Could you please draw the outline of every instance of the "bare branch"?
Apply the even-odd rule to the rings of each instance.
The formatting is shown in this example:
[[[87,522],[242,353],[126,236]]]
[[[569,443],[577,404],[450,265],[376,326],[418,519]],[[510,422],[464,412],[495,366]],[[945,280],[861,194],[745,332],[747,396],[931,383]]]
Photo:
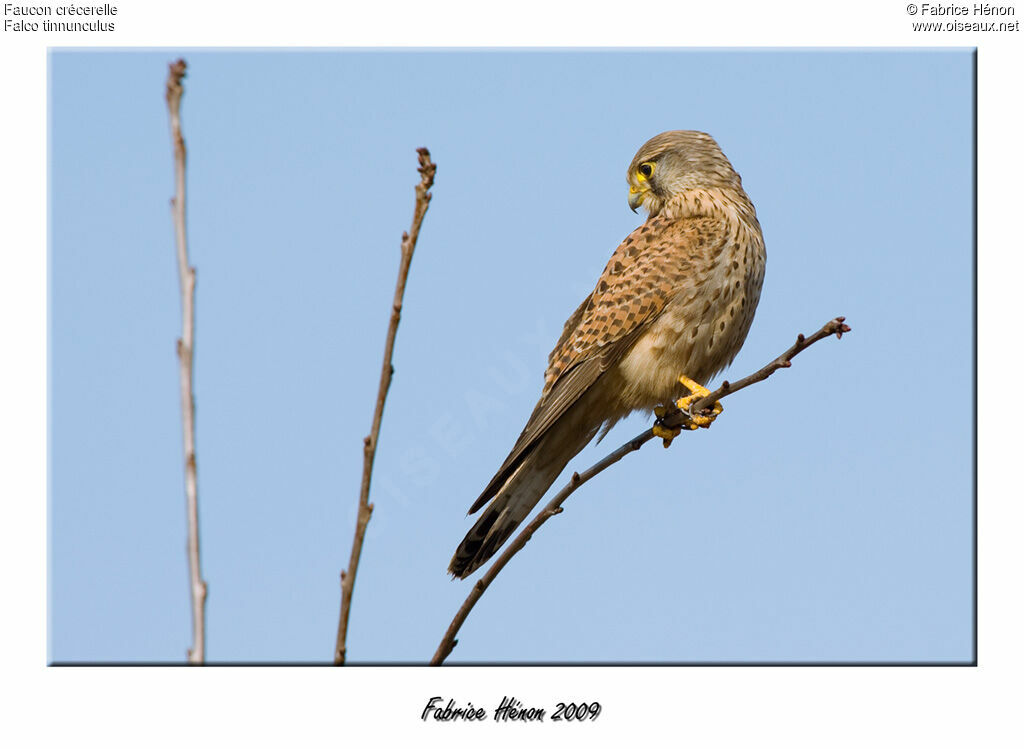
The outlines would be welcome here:
[[[652,429],[648,429],[627,442],[582,473],[574,473],[566,486],[553,497],[541,511],[515,538],[481,578],[475,584],[449,626],[429,665],[441,665],[457,645],[456,635],[476,603],[503,568],[526,544],[532,536],[547,520],[563,511],[561,504],[582,485],[630,453],[635,452],[655,436]],[[835,335],[838,339],[851,328],[844,323],[845,317],[837,317],[827,323],[813,335],[806,337],[799,335],[795,344],[758,371],[734,383],[725,382],[715,391],[693,404],[693,415],[709,408],[718,400],[767,378],[777,370],[791,366],[791,360],[802,351],[821,339]],[[689,421],[688,414],[677,410],[660,420],[665,427],[686,426]]]
[[[188,536],[187,546],[191,596],[193,641],[188,653],[189,663],[202,664],[205,660],[205,606],[208,586],[201,576],[198,512],[198,489],[195,438],[195,404],[193,387],[194,316],[196,272],[189,264],[186,230],[186,182],[185,178],[186,150],[181,128],[180,107],[187,65],[183,59],[170,64],[166,87],[166,98],[169,114],[175,170],[176,196],[171,200],[172,216],[175,231],[179,281],[182,304],[182,335],[177,342],[177,351],[180,367],[181,404],[183,417],[183,437]]]
[[[346,656],[346,639],[353,591],[365,533],[374,505],[368,502],[373,465],[385,402],[394,372],[392,357],[397,329],[400,321],[404,292],[412,258],[421,226],[432,196],[429,191],[433,184],[437,166],[431,161],[428,149],[418,148],[421,180],[415,189],[416,199],[410,232],[403,232],[401,247],[401,257],[386,341],[377,399],[370,434],[364,438],[364,462],[356,525],[348,569],[341,572],[341,605],[334,658],[335,665],[344,665]]]

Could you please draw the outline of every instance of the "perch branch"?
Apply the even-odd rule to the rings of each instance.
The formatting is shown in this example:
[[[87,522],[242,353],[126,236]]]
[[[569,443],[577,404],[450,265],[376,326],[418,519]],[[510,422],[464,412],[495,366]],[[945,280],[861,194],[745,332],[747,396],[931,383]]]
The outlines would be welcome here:
[[[177,262],[182,304],[182,335],[177,341],[177,352],[180,368],[180,377],[188,535],[187,551],[188,555],[191,597],[193,641],[188,653],[188,662],[198,664],[205,662],[205,607],[207,595],[207,584],[202,578],[200,563],[197,466],[195,442],[195,403],[193,387],[194,316],[196,272],[189,264],[186,230],[186,182],[185,178],[186,150],[181,128],[180,107],[187,65],[183,59],[170,64],[166,87],[166,98],[169,114],[175,170],[176,196],[171,200],[172,216],[176,238]]]
[[[341,605],[334,657],[334,665],[344,665],[346,656],[346,639],[353,591],[365,533],[374,506],[369,502],[370,482],[385,402],[394,371],[392,357],[397,329],[400,321],[404,292],[412,258],[421,226],[432,196],[429,191],[433,184],[437,166],[431,161],[428,149],[418,148],[421,180],[415,189],[416,200],[410,232],[403,232],[401,247],[401,257],[389,324],[386,337],[384,355],[376,404],[370,433],[363,441],[363,469],[355,531],[348,568],[341,572]]]
[[[563,511],[562,505],[566,499],[585,483],[630,453],[638,450],[655,436],[652,429],[648,429],[630,440],[581,473],[573,473],[569,483],[551,499],[543,509],[515,538],[481,578],[475,584],[449,626],[429,665],[441,665],[457,645],[456,634],[481,596],[512,557],[522,549],[534,534],[547,520]],[[758,371],[733,383],[726,381],[716,390],[693,404],[693,414],[711,407],[716,401],[767,378],[777,370],[791,366],[791,359],[817,341],[834,335],[838,338],[851,329],[844,323],[845,317],[836,317],[808,338],[800,334],[792,346]],[[662,422],[666,427],[685,426],[689,420],[687,413],[677,410],[663,417]]]

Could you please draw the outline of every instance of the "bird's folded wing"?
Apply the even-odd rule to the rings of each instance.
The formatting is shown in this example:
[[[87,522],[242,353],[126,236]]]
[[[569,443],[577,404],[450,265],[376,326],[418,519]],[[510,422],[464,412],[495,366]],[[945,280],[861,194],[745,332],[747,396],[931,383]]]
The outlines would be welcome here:
[[[558,343],[550,355],[543,394],[510,454],[470,510],[475,512],[494,496],[522,459],[552,425],[612,366],[619,361],[659,314],[694,267],[698,254],[707,252],[708,244],[721,242],[721,228],[718,220],[703,218],[673,220],[656,217],[632,232],[611,257],[594,291],[569,318]]]

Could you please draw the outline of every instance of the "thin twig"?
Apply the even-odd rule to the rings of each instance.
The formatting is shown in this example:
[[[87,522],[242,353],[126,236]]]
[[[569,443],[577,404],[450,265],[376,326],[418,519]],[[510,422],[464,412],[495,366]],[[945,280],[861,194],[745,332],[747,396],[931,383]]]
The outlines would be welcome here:
[[[623,458],[628,454],[638,450],[655,436],[652,428],[648,429],[627,442],[582,473],[574,473],[568,484],[551,499],[543,509],[515,538],[481,578],[475,584],[449,626],[429,665],[441,665],[457,645],[456,635],[478,600],[511,558],[525,546],[532,536],[547,520],[563,511],[561,504],[583,484]],[[695,403],[691,412],[695,415],[726,396],[766,379],[777,370],[791,366],[791,359],[818,340],[834,335],[838,338],[851,329],[844,323],[845,317],[836,317],[808,338],[799,334],[796,343],[771,362],[756,372],[734,383],[724,381],[718,389]],[[661,423],[668,428],[688,425],[689,415],[677,410],[661,419]]]
[[[188,652],[188,662],[199,664],[205,662],[205,606],[207,595],[207,584],[202,578],[200,563],[197,466],[195,442],[195,404],[193,388],[194,315],[196,276],[195,268],[189,265],[186,231],[186,182],[185,178],[186,150],[181,128],[180,105],[183,92],[182,81],[186,73],[186,62],[181,59],[169,65],[169,73],[166,85],[166,97],[169,113],[175,169],[176,196],[171,200],[172,216],[175,230],[179,281],[182,304],[182,335],[177,341],[177,351],[180,367],[180,377],[188,532],[188,554],[192,612],[193,643]]]
[[[374,506],[369,502],[370,482],[385,402],[394,371],[392,357],[397,329],[400,321],[404,292],[412,258],[421,226],[432,196],[429,191],[433,184],[437,166],[431,161],[428,149],[418,148],[421,180],[415,189],[416,199],[410,232],[403,232],[401,247],[401,257],[388,330],[377,398],[370,434],[364,438],[363,449],[364,460],[357,519],[348,569],[341,572],[341,605],[334,658],[335,665],[344,665],[346,656],[346,639],[353,591],[365,533]]]

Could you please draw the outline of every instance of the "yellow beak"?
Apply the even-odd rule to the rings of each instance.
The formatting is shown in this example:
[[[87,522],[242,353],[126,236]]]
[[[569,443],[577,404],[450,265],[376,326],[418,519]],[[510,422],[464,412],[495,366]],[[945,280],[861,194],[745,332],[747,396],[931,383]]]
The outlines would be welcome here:
[[[636,212],[637,208],[641,206],[648,188],[644,187],[631,186],[629,192],[628,203],[633,212]]]

